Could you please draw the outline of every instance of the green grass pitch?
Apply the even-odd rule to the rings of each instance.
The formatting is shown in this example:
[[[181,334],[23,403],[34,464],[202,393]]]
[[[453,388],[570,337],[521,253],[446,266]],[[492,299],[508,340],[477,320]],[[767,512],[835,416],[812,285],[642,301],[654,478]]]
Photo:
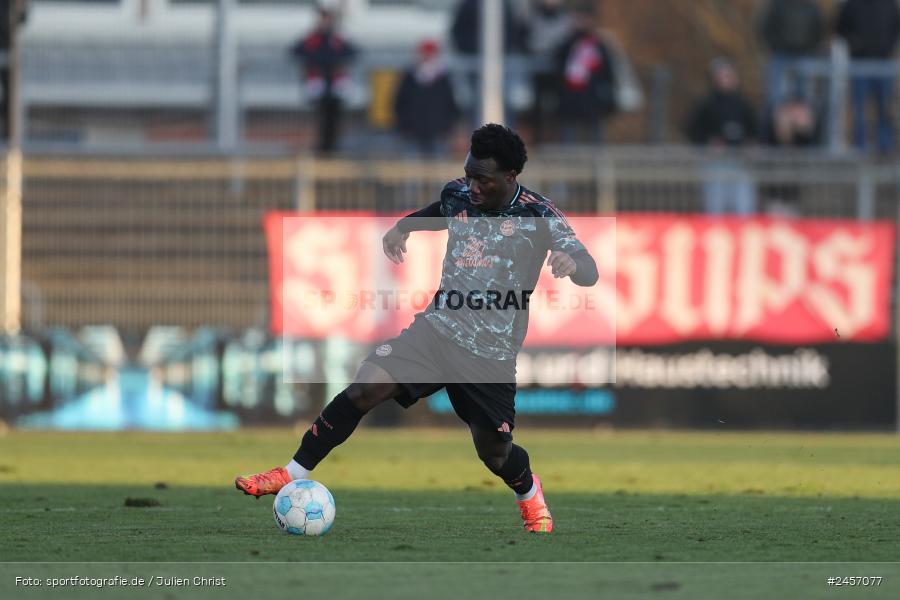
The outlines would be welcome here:
[[[721,583],[760,573],[833,598],[823,578],[835,569],[793,563],[856,563],[861,568],[837,568],[834,575],[886,575],[878,591],[900,591],[900,438],[888,435],[835,434],[618,432],[573,430],[523,431],[515,438],[528,449],[556,521],[556,531],[548,537],[524,533],[512,495],[480,463],[464,430],[360,430],[313,473],[335,496],[338,517],[330,535],[316,540],[280,534],[271,517],[271,497],[255,500],[233,489],[233,476],[283,464],[293,452],[300,432],[282,428],[217,434],[74,433],[8,432],[0,438],[0,562],[235,562],[228,570],[240,581],[243,568],[259,573],[279,562],[354,563],[354,572],[371,572],[368,585],[377,585],[389,572],[425,574],[432,583],[460,568],[473,577],[481,570],[500,590],[509,589],[509,579],[530,582],[532,592],[557,575],[575,589],[597,592],[607,584],[616,596],[657,592],[692,598],[690,582],[711,577],[705,563],[758,563],[719,566]],[[156,500],[158,507],[126,507],[127,497]],[[347,564],[317,564],[317,572],[346,572]],[[7,563],[1,571],[4,587],[16,569]],[[179,564],[188,574],[215,566]],[[290,571],[297,576],[311,567],[299,564]],[[66,565],[43,565],[41,569],[58,572]]]

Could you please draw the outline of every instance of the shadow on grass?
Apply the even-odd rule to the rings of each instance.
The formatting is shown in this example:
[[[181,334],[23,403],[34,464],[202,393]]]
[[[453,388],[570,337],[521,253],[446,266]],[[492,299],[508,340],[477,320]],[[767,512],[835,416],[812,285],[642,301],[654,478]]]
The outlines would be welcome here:
[[[688,561],[863,562],[894,561],[900,554],[900,504],[895,500],[834,498],[791,498],[767,496],[750,489],[743,495],[686,496],[682,495],[547,493],[557,528],[550,537],[524,533],[512,494],[495,488],[461,490],[457,492],[393,492],[332,489],[338,506],[335,527],[325,538],[305,539],[278,532],[271,516],[272,497],[255,500],[229,488],[129,486],[64,486],[22,485],[0,489],[0,527],[4,534],[0,561],[317,561],[553,562],[614,561],[681,562]]]

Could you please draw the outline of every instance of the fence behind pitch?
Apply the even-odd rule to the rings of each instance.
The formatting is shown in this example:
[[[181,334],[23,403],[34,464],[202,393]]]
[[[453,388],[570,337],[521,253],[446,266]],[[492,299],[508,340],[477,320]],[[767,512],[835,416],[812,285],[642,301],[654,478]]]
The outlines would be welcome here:
[[[268,304],[266,246],[261,224],[264,213],[274,210],[357,210],[387,212],[411,210],[436,200],[443,183],[462,174],[461,164],[390,161],[238,160],[188,158],[183,160],[27,157],[24,164],[23,257],[24,323],[35,328],[56,325],[72,327],[103,322],[137,334],[156,324],[240,328],[267,323]],[[561,149],[532,158],[520,180],[547,195],[567,212],[660,211],[686,213],[702,211],[702,189],[710,157],[682,148],[628,148],[593,156]],[[898,172],[889,166],[813,156],[769,153],[740,158],[752,180],[760,210],[787,208],[795,214],[814,217],[897,218]]]

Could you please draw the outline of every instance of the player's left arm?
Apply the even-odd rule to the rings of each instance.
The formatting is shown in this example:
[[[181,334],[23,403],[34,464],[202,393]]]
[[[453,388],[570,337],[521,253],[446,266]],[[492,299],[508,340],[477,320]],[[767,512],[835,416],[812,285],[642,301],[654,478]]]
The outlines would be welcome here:
[[[566,220],[560,215],[549,215],[546,220],[549,230],[551,251],[546,264],[551,267],[553,276],[557,278],[570,277],[573,283],[580,286],[589,287],[597,283],[599,275],[595,261],[586,248],[576,236],[574,231]]]

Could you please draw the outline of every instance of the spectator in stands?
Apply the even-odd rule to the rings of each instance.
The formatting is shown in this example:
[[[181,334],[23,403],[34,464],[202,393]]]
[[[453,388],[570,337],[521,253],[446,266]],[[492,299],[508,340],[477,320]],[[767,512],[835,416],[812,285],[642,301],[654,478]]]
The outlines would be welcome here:
[[[731,212],[743,215],[752,214],[756,209],[755,191],[750,177],[733,151],[755,143],[757,136],[757,121],[754,109],[740,91],[740,79],[735,66],[729,59],[719,58],[711,63],[712,88],[708,96],[697,104],[690,116],[687,129],[687,134],[692,143],[712,149],[717,155],[707,163],[704,186],[704,200],[706,211],[712,214]]]
[[[798,93],[788,97],[767,114],[763,136],[763,142],[769,145],[781,147],[807,147],[817,145],[820,141],[820,122],[815,110],[809,101],[802,94]]]
[[[560,81],[559,112],[563,133],[563,140],[568,143],[591,143],[598,144],[602,142],[605,121],[617,110],[615,72],[613,62],[614,56],[597,28],[593,12],[586,8],[578,11],[575,18],[575,25],[571,34],[557,51],[557,65]]]
[[[28,3],[24,1],[16,3],[17,14],[13,15],[10,9],[11,0],[0,0],[0,52],[8,57],[12,48],[15,28],[21,25],[27,19]],[[0,136],[7,139],[10,134],[10,124],[9,93],[11,85],[11,71],[7,61],[3,61],[0,65],[0,108]]]
[[[811,92],[808,79],[800,69],[801,61],[813,58],[818,53],[825,34],[825,27],[822,12],[816,0],[769,0],[759,24],[761,38],[770,51],[766,80],[766,109],[771,110],[793,92],[802,94],[805,98],[810,98]]]
[[[451,36],[456,50],[466,56],[477,56],[480,50],[481,42],[481,34],[480,25],[482,0],[461,0],[458,5],[451,28]],[[507,54],[527,52],[528,48],[527,42],[528,28],[523,18],[522,2],[518,0],[504,0],[504,49]]]
[[[453,18],[450,34],[454,49],[463,60],[462,70],[466,75],[462,78],[466,83],[465,94],[469,111],[469,117],[474,127],[480,126],[480,84],[478,59],[481,45],[481,20],[482,0],[460,0]],[[528,52],[528,26],[524,17],[525,13],[523,0],[503,0],[504,16],[504,52],[507,56],[515,54],[523,54]],[[512,126],[513,115],[509,101],[512,77],[509,61],[504,70],[507,106],[505,108],[507,125]]]
[[[530,18],[530,49],[534,58],[532,76],[532,87],[534,96],[533,119],[533,134],[535,143],[542,143],[545,138],[545,131],[549,123],[556,115],[559,104],[560,78],[558,73],[556,51],[569,39],[574,27],[574,20],[572,12],[563,0],[537,0]]]
[[[840,11],[837,22],[837,34],[846,41],[853,61],[887,60],[892,57],[900,34],[900,12],[896,0],[846,0]],[[893,97],[894,74],[896,66],[886,64],[887,74],[859,75],[852,77],[852,97],[854,120],[854,142],[859,149],[865,150],[867,146],[866,104],[869,98],[874,98],[877,111],[877,143],[879,151],[886,155],[894,150],[894,134],[890,108]]]
[[[821,136],[821,122],[811,103],[803,95],[796,93],[783,101],[766,115],[762,139],[765,144],[781,148],[808,148],[819,144]],[[763,197],[767,213],[782,216],[799,216],[803,186],[795,181],[773,181],[760,186],[759,195]]]
[[[459,112],[454,97],[451,81],[441,58],[439,45],[434,40],[425,40],[418,46],[418,62],[404,73],[396,94],[394,104],[396,122],[399,131],[413,143],[419,155],[423,157],[436,157],[444,154],[446,145],[443,139],[450,133],[459,116]]]
[[[352,44],[335,32],[334,15],[331,11],[323,8],[319,10],[319,21],[314,31],[297,42],[292,49],[292,54],[302,63],[305,74],[304,86],[308,98],[317,102],[319,127],[317,149],[321,153],[327,154],[336,150],[342,106],[342,99],[346,94],[350,82],[346,69],[347,65],[356,54],[356,49]]]

